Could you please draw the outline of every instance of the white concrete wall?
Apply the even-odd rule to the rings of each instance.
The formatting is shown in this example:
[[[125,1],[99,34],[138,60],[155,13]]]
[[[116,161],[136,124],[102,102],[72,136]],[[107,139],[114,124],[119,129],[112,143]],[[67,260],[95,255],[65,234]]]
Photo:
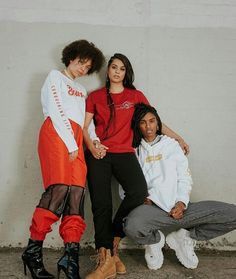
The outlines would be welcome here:
[[[236,204],[236,174],[235,170],[236,160],[236,111],[235,83],[236,77],[236,4],[234,0],[159,0],[127,1],[123,0],[83,1],[79,0],[67,1],[56,0],[46,1],[36,1],[2,0],[0,4],[0,74],[1,78],[0,89],[0,120],[1,124],[0,137],[1,154],[0,159],[0,247],[5,246],[21,247],[25,245],[28,237],[28,228],[33,210],[39,199],[42,187],[37,151],[37,141],[38,131],[43,119],[40,101],[40,89],[49,70],[53,68],[64,68],[60,63],[60,53],[63,46],[73,40],[84,38],[92,41],[103,50],[107,58],[115,52],[122,52],[130,58],[136,73],[136,86],[143,90],[153,105],[157,107],[164,122],[182,135],[191,146],[191,152],[189,159],[195,184],[192,194],[192,200],[215,199]],[[211,242],[213,246],[219,249],[236,249],[236,232],[232,232]],[[93,229],[89,198],[87,194],[86,199],[86,219],[88,226],[82,245],[93,244]],[[85,78],[81,81],[89,91],[103,85],[105,68],[100,75]],[[46,239],[46,246],[59,247],[63,244],[56,229]],[[118,207],[117,186],[114,181],[114,205]],[[124,245],[132,246],[125,240]]]

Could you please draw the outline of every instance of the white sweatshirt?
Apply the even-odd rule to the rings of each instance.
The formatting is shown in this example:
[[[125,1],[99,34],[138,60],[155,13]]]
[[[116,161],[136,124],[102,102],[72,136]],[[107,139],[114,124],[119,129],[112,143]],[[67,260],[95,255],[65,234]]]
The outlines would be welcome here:
[[[151,146],[143,138],[140,145],[137,149],[136,154],[147,182],[149,196],[148,198],[165,211],[170,213],[170,211],[178,201],[182,201],[187,206],[189,202],[190,194],[192,187],[192,180],[188,165],[188,161],[177,141],[166,136],[160,136],[160,141]]]
[[[143,138],[140,145],[136,150],[136,155],[140,164],[147,183],[149,196],[147,197],[154,203],[166,212],[170,212],[173,207],[175,206],[176,202],[181,201],[187,206],[189,202],[190,195],[192,187],[192,179],[188,165],[188,161],[177,141],[167,136],[160,136],[160,141],[151,146]],[[119,186],[119,193],[121,198],[124,199],[125,194],[120,184]]]
[[[85,100],[87,96],[87,93],[84,87],[75,80],[70,79],[57,70],[52,70],[48,75],[41,90],[41,101],[43,109],[43,113],[45,118],[50,117],[52,121],[54,127],[56,131],[65,144],[69,153],[78,149],[78,148],[71,125],[69,119],[72,120],[78,124],[83,128],[85,116]],[[98,138],[96,137],[95,130],[93,123],[89,128],[90,136],[93,140]]]

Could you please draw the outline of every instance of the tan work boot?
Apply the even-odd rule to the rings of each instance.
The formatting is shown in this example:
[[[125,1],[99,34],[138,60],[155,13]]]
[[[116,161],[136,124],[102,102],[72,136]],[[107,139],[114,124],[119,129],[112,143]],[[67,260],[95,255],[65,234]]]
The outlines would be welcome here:
[[[113,246],[113,252],[116,269],[117,274],[125,274],[126,272],[126,268],[124,264],[119,257],[118,250],[119,243],[121,239],[120,237],[114,237]]]
[[[86,279],[111,279],[116,277],[116,268],[114,260],[114,257],[111,257],[111,254],[110,249],[107,249],[103,247],[101,247],[98,252],[98,265],[96,269],[85,278]]]

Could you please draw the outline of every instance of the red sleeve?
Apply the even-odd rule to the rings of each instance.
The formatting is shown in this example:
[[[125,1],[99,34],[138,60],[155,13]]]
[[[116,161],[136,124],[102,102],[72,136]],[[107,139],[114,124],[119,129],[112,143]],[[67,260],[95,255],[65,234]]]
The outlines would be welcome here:
[[[94,115],[95,109],[94,103],[93,101],[92,94],[91,94],[87,97],[86,102],[86,112],[93,113]]]
[[[139,93],[137,95],[138,99],[137,97],[138,103],[143,103],[149,105],[149,102],[145,96],[141,91],[137,91]]]

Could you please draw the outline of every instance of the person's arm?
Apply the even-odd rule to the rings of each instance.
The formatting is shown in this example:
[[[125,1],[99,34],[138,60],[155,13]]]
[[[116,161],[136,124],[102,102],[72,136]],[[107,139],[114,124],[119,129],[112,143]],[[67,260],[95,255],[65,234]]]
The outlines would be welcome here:
[[[179,219],[183,217],[184,212],[186,209],[188,205],[192,188],[192,179],[189,168],[188,164],[188,160],[186,156],[184,155],[182,150],[178,144],[175,151],[176,166],[177,176],[177,189],[175,206],[172,209],[169,214],[171,216],[175,219]]]
[[[90,138],[93,142],[96,141],[100,142],[100,140],[96,134],[95,129],[95,127],[93,119],[92,119],[89,125],[88,129],[88,133]]]
[[[106,154],[107,147],[99,143],[98,139],[93,140],[90,138],[89,131],[89,127],[92,120],[94,114],[89,112],[86,112],[85,117],[85,119],[83,131],[84,141],[87,147],[90,151],[94,157],[94,158],[98,159],[102,159]]]
[[[176,133],[163,123],[162,124],[162,132],[163,134],[175,139],[176,140],[178,141],[180,145],[183,150],[185,155],[188,155],[190,151],[189,145],[185,142],[183,138]],[[150,104],[145,95],[140,91],[139,92],[138,97],[138,101],[139,103],[143,103],[149,105],[151,105]]]
[[[183,138],[176,133],[163,123],[162,124],[162,132],[163,134],[175,139],[176,140],[177,140],[185,155],[188,155],[190,151],[189,145],[185,142]]]
[[[176,133],[163,123],[162,124],[162,132],[163,134],[175,139],[176,140],[178,141],[180,145],[183,150],[185,155],[188,155],[190,151],[189,145],[185,142],[183,138]],[[149,101],[143,93],[144,92],[138,91],[137,98],[137,103],[143,103],[149,105],[150,105]]]
[[[56,73],[52,71],[49,74],[42,88],[42,92],[41,97],[43,105],[46,109],[48,114],[52,121],[54,127],[59,136],[64,142],[68,150],[70,160],[74,160],[78,154],[78,148],[70,122],[66,115],[65,115],[62,101],[60,85],[60,81]]]

